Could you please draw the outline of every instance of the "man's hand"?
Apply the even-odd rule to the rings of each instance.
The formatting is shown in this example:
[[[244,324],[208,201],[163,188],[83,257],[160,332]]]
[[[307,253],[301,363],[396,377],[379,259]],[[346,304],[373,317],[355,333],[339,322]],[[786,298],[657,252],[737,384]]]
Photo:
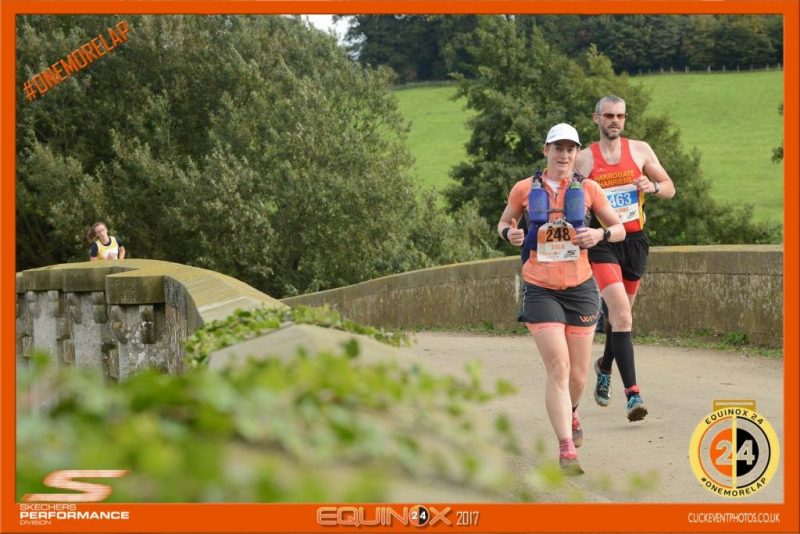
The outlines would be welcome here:
[[[656,186],[654,182],[650,180],[647,176],[641,175],[641,176],[633,180],[632,184],[636,186],[638,190],[647,193],[656,193]]]
[[[508,239],[511,244],[515,246],[522,246],[525,238],[525,235],[523,230],[517,227],[518,224],[515,218],[512,218],[511,225],[509,230],[507,234]]]

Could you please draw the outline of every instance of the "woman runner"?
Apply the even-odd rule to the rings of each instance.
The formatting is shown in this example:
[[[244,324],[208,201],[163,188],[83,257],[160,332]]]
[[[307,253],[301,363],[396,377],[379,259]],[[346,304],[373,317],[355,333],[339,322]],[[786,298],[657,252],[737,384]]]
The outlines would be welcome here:
[[[575,448],[583,443],[583,431],[578,418],[577,408],[587,380],[592,342],[599,311],[597,292],[586,250],[600,242],[616,242],[625,239],[625,229],[597,183],[573,174],[575,161],[581,146],[577,131],[570,125],[563,123],[551,127],[542,150],[548,164],[541,177],[541,185],[549,201],[547,220],[537,228],[530,226],[528,237],[516,224],[524,213],[530,220],[529,197],[532,187],[539,188],[532,177],[515,183],[497,227],[501,237],[516,246],[536,242],[536,249],[531,251],[523,266],[524,291],[523,306],[517,319],[525,323],[532,335],[547,372],[544,404],[559,443],[559,463],[568,474],[583,474]],[[583,211],[590,210],[606,228],[586,228],[582,221],[571,224],[565,220],[565,200],[576,192],[567,192],[571,185],[583,192]]]

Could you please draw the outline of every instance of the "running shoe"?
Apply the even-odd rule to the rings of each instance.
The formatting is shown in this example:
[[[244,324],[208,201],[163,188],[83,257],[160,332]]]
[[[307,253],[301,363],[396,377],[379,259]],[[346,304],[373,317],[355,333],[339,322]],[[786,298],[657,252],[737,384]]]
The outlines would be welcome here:
[[[573,411],[572,416],[572,432],[573,442],[576,448],[581,446],[583,442],[583,438],[584,434],[578,417],[577,411]]]
[[[559,457],[559,464],[562,470],[565,475],[574,476],[583,474],[585,471],[583,470],[577,457],[571,458]]]
[[[608,406],[610,400],[611,378],[611,374],[603,372],[600,368],[600,359],[595,361],[594,368],[597,377],[596,386],[594,392],[594,398],[597,404],[603,407]]]
[[[627,417],[630,422],[640,421],[647,415],[648,411],[643,402],[639,394],[634,393],[628,398],[627,409]]]
[[[559,443],[559,464],[565,475],[578,475],[584,473],[584,472],[578,460],[576,448],[572,440],[566,439]]]

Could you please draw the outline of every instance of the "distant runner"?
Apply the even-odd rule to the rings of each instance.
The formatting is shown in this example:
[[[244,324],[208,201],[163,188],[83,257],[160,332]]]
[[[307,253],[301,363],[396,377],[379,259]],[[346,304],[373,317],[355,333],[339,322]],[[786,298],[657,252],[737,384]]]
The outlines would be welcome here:
[[[548,415],[559,442],[559,462],[567,474],[583,474],[575,448],[583,443],[583,431],[578,418],[577,407],[586,383],[596,322],[599,314],[597,292],[586,250],[602,242],[621,241],[626,233],[618,216],[596,182],[573,175],[574,166],[580,145],[578,133],[572,126],[562,123],[551,128],[542,149],[548,163],[544,172],[517,182],[509,194],[508,202],[497,226],[498,234],[513,245],[523,247],[524,299],[518,320],[525,323],[532,335],[547,372],[545,403]],[[606,228],[592,229],[584,226],[585,213],[589,208]],[[528,224],[528,234],[517,227],[517,222],[524,213]]]
[[[86,235],[87,241],[91,243],[91,247],[89,261],[124,259],[126,254],[124,246],[113,236],[108,235],[107,226],[102,222],[96,222],[91,226]]]
[[[597,379],[594,396],[598,405],[607,406],[610,400],[612,362],[616,360],[627,399],[627,417],[631,422],[641,420],[649,413],[642,400],[635,373],[634,350],[631,337],[633,304],[641,279],[645,272],[650,243],[644,230],[646,216],[644,211],[645,195],[650,194],[664,198],[672,198],[675,194],[674,184],[648,143],[621,137],[627,116],[625,100],[612,95],[600,98],[592,117],[600,132],[600,141],[579,152],[576,164],[577,171],[598,182],[628,232],[621,243],[602,243],[588,251],[593,273],[609,312],[606,322],[606,339],[604,356],[593,364]],[[603,222],[593,218],[589,226],[600,228]]]

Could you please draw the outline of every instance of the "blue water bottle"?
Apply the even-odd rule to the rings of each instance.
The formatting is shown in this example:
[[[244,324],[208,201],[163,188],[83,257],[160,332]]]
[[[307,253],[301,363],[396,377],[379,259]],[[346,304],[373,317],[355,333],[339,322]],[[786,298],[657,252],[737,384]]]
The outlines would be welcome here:
[[[584,227],[585,211],[585,199],[580,180],[574,175],[565,194],[565,220],[577,229]]]
[[[542,174],[540,170],[532,178],[532,183],[529,195],[528,210],[528,232],[522,247],[521,258],[523,265],[528,259],[531,251],[537,249],[537,237],[539,226],[548,222],[549,214],[549,196],[543,187],[542,180]]]

